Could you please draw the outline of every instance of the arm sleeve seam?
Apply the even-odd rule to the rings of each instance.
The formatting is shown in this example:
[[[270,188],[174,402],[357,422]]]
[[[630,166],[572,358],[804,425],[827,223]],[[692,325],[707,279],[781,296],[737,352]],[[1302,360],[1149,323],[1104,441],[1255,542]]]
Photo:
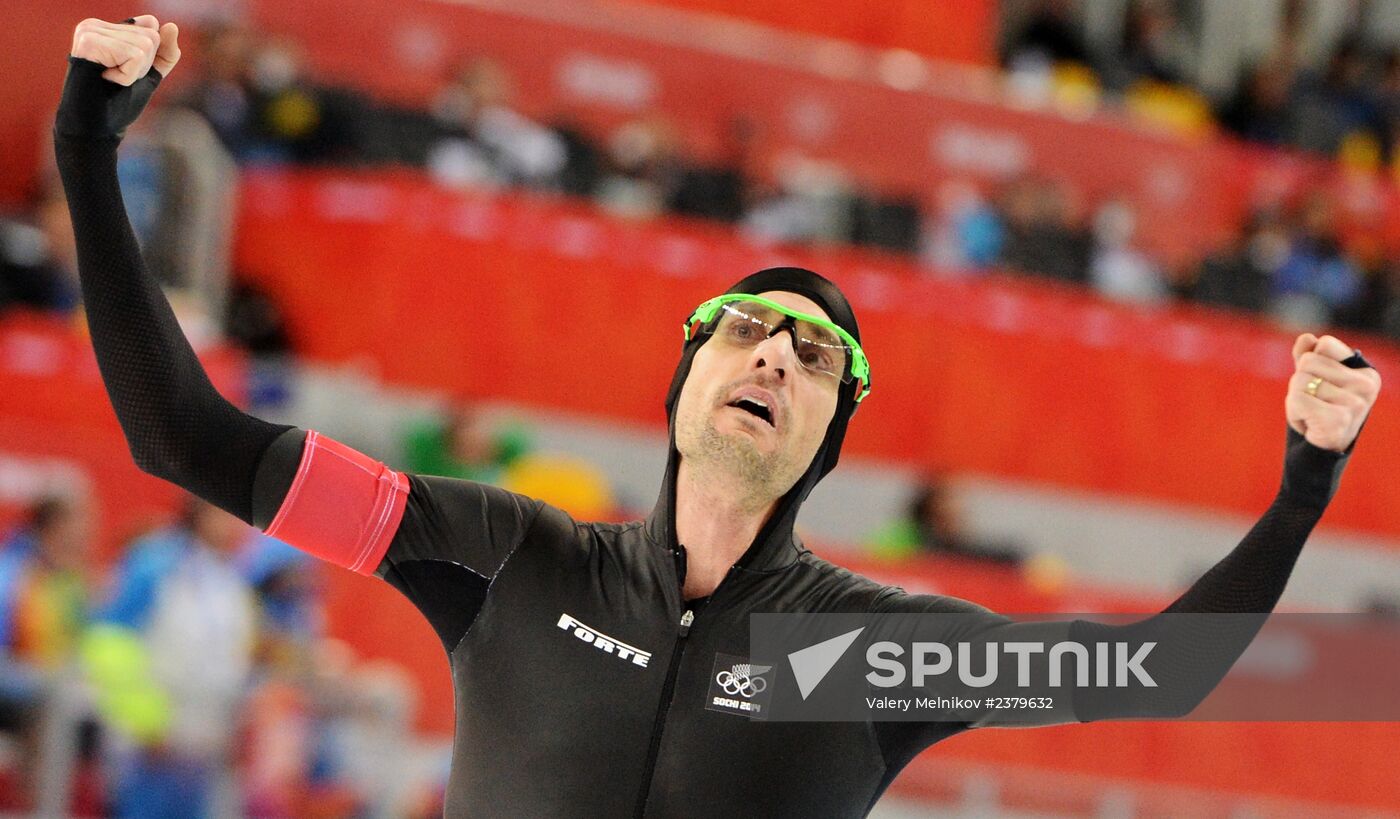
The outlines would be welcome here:
[[[275,537],[290,509],[294,507],[297,498],[309,472],[311,463],[318,448],[317,440],[319,436],[314,430],[310,430],[307,434],[305,451],[291,487],[283,501],[274,519],[265,531],[268,536]]]
[[[366,542],[351,569],[357,573],[363,573],[364,567],[379,541],[380,536],[392,515],[395,508],[400,485],[401,474],[385,466],[385,468],[392,476],[390,483],[389,494],[385,501],[379,521],[370,537]],[[387,553],[389,542],[385,542],[383,553]]]
[[[529,522],[522,530],[522,534],[516,541],[491,576],[490,583],[494,584],[495,580],[518,549],[531,534],[545,505],[543,502],[531,498],[535,506],[535,511]]]
[[[469,634],[488,604],[491,592],[496,580],[518,548],[530,535],[544,507],[544,503],[535,499],[535,514],[531,517],[530,521],[522,530],[522,535],[511,548],[496,570],[487,581],[487,586],[482,598],[481,607],[453,646],[449,652],[449,659],[453,657],[458,649]],[[480,573],[463,564],[457,563],[480,577]],[[455,561],[443,561],[445,562],[456,563]]]

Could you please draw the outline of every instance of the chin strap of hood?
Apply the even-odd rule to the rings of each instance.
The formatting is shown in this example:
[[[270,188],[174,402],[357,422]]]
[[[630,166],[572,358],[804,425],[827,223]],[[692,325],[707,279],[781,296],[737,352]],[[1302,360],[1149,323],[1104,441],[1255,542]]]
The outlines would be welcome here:
[[[849,420],[856,409],[856,381],[840,385],[837,405],[823,441],[807,470],[780,502],[750,548],[736,565],[741,567],[759,569],[784,567],[796,559],[797,551],[792,529],[801,505],[811,491],[837,464]],[[818,304],[834,322],[860,341],[860,334],[851,305],[834,283],[810,270],[793,267],[776,267],[759,271],[737,282],[726,293],[759,294],[774,291],[784,291],[803,295]],[[657,507],[649,523],[661,543],[674,549],[678,545],[674,535],[675,489],[680,457],[675,445],[675,407],[696,353],[711,336],[701,333],[686,342],[665,400],[670,432],[670,445],[666,473]]]

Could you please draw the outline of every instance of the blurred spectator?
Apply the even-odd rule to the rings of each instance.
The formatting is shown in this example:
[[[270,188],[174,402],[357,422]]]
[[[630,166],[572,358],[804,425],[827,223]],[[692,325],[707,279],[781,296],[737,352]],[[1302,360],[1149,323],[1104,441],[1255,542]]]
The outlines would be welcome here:
[[[252,589],[235,568],[234,558],[252,531],[246,524],[214,507],[191,497],[178,523],[135,541],[117,568],[110,599],[85,640],[84,657],[97,692],[99,711],[116,733],[114,797],[116,815],[124,817],[203,817],[221,814],[229,797],[220,779],[229,761],[238,708],[246,690],[252,665],[256,619]]]
[[[1093,61],[1078,24],[1074,17],[1074,4],[1068,0],[1038,0],[1025,17],[1025,22],[1007,40],[1002,49],[1001,60],[1003,66],[1016,70],[1026,66],[1068,62],[1091,65]]]
[[[41,751],[42,723],[47,707],[52,679],[72,662],[87,618],[87,598],[84,572],[92,534],[91,509],[84,495],[46,497],[32,504],[22,525],[0,544],[0,731],[11,732],[19,738],[20,787],[41,782],[40,763],[45,761]],[[33,804],[40,794],[31,792],[18,794],[20,804]]]
[[[1357,260],[1362,272],[1362,294],[1349,308],[1338,312],[1335,319],[1339,326],[1379,333],[1395,338],[1400,338],[1397,333],[1400,329],[1400,275],[1395,264],[1380,253],[1374,253],[1370,259]]]
[[[1028,274],[1079,283],[1086,281],[1091,247],[1090,237],[1076,225],[1067,189],[1062,183],[1029,179],[1013,182],[1004,193],[1004,210],[1007,228],[1002,260],[1007,267]]]
[[[620,520],[620,513],[610,484],[605,474],[595,464],[583,459],[566,455],[542,453],[524,455],[512,463],[502,474],[499,485],[510,491],[542,501],[563,510],[578,520]]]
[[[317,816],[326,818],[364,815],[366,799],[347,777],[333,728],[348,712],[349,671],[336,663],[322,665],[323,617],[318,565],[309,555],[274,539],[257,534],[248,540],[235,561],[257,596],[259,623],[254,686],[246,705],[241,751],[243,762],[243,804],[247,815],[272,817]]]
[[[735,223],[742,218],[748,204],[748,177],[751,167],[756,125],[745,117],[736,117],[729,122],[725,131],[726,141],[723,158],[717,164],[707,165],[689,162],[682,168],[668,204],[669,210],[675,213]]]
[[[292,352],[286,320],[280,309],[262,288],[245,280],[236,280],[230,294],[224,323],[225,333],[229,339],[257,357],[280,357]]]
[[[482,58],[469,61],[437,94],[432,105],[433,116],[448,133],[430,149],[428,160],[429,169],[438,180],[450,185],[524,185],[549,188],[557,187],[568,160],[566,144],[559,135],[530,120],[510,107],[512,90],[510,78],[501,66],[491,60]]]
[[[1382,131],[1380,135],[1384,146],[1385,160],[1391,164],[1392,170],[1400,168],[1400,49],[1394,49],[1387,54],[1384,61],[1377,93],[1378,101],[1378,113]]]
[[[320,586],[314,560],[306,553],[275,539],[257,533],[245,540],[233,561],[253,590],[258,604],[259,661],[265,665],[278,666],[284,657],[296,659],[322,634],[322,613],[320,607]]]
[[[853,194],[850,204],[850,241],[856,245],[903,253],[912,253],[918,250],[922,217],[919,205],[914,196],[893,196],[863,191]]]
[[[0,310],[15,306],[66,313],[78,303],[79,293],[76,272],[76,247],[66,203],[60,192],[53,191],[39,202],[30,219],[0,219]]]
[[[299,44],[285,39],[273,39],[263,43],[253,51],[248,68],[255,108],[259,141],[256,148],[242,158],[248,161],[258,161],[310,163],[353,159],[354,143],[350,114],[362,104],[362,96],[313,84],[306,76],[303,50]]]
[[[1382,291],[1385,295],[1384,301],[1377,301],[1380,306],[1378,321],[1374,329],[1400,343],[1400,264],[1389,262],[1380,267],[1378,277]]]
[[[48,497],[35,502],[28,511],[25,524],[0,544],[0,644],[7,656],[46,669],[56,669],[72,658],[87,615],[84,573],[92,532],[92,514],[87,500],[81,495]]]
[[[414,761],[408,753],[411,747],[413,718],[417,707],[417,688],[404,670],[395,663],[379,660],[370,660],[357,665],[349,677],[350,687],[346,701],[347,713],[335,721],[333,729],[346,781],[355,782],[361,791],[372,796],[363,815],[404,817],[415,800],[413,775]],[[324,659],[318,659],[318,665],[332,665]],[[443,814],[439,803],[436,814]]]
[[[559,189],[565,194],[584,197],[593,195],[598,188],[604,175],[606,158],[604,150],[597,140],[581,126],[568,119],[564,119],[555,123],[553,131],[565,149],[565,162],[559,173]]]
[[[1192,77],[1195,60],[1190,37],[1167,0],[1135,0],[1128,9],[1122,43],[1107,75],[1111,87],[1121,90],[1141,81],[1147,81],[1179,85],[1187,83]]]
[[[1323,193],[1314,193],[1307,198],[1300,209],[1297,232],[1274,280],[1275,314],[1290,325],[1328,324],[1334,322],[1337,314],[1353,306],[1362,294],[1361,273],[1354,261],[1345,253],[1337,234],[1335,204]]]
[[[460,478],[488,483],[499,483],[504,470],[530,450],[529,437],[522,426],[511,424],[493,428],[478,411],[466,404],[458,404],[443,418],[419,423],[408,430],[405,441],[406,468],[415,473]]]
[[[237,26],[219,26],[210,31],[201,50],[201,72],[183,103],[204,116],[233,157],[241,162],[318,162],[349,158],[354,147],[350,113],[361,103],[359,96],[315,85],[305,76],[304,57],[299,44],[283,39],[257,40],[247,29]]]
[[[928,476],[920,483],[905,515],[877,532],[870,540],[870,547],[876,556],[894,560],[934,554],[958,557],[1009,565],[1019,565],[1023,559],[1023,549],[1017,544],[980,540],[966,531],[961,503],[945,480],[938,476]]]
[[[851,183],[845,171],[833,163],[797,156],[789,156],[780,161],[776,170],[777,189],[768,196],[759,198],[744,219],[744,231],[761,242],[830,243],[849,241],[852,233],[852,192]]]
[[[252,47],[252,33],[239,25],[214,26],[205,33],[199,52],[201,56],[199,73],[191,82],[190,90],[183,99],[183,104],[198,112],[206,119],[229,152],[235,157],[241,159],[254,153],[257,141],[255,104],[251,87],[249,66]]]
[[[1283,224],[1274,211],[1264,210],[1253,215],[1244,230],[1224,247],[1203,259],[1196,270],[1191,297],[1199,302],[1259,313],[1268,310],[1273,276],[1287,257],[1289,250],[1289,237]]]
[[[1301,148],[1335,154],[1347,136],[1357,132],[1381,133],[1380,110],[1371,78],[1371,64],[1359,36],[1353,35],[1344,39],[1330,57],[1321,76],[1305,71],[1300,77],[1291,107],[1294,115],[1293,144]]]
[[[218,320],[225,310],[236,200],[237,166],[207,121],[187,108],[160,108],[154,116],[145,118],[125,139],[117,168],[124,200],[148,267],[170,297],[185,330],[196,346],[218,336]]]
[[[651,218],[662,214],[673,200],[683,167],[674,126],[659,114],[627,122],[614,131],[608,142],[608,169],[599,185],[596,196],[601,206],[617,215],[633,218]]]
[[[1227,104],[1220,109],[1217,115],[1222,125],[1243,138],[1272,145],[1282,145],[1292,140],[1294,116],[1292,98],[1295,79],[1292,63],[1280,56],[1273,56],[1248,69],[1242,82]]]
[[[1101,206],[1094,219],[1094,249],[1089,271],[1090,283],[1101,294],[1114,300],[1147,303],[1162,301],[1168,296],[1166,283],[1158,266],[1148,255],[1133,245],[1137,216],[1132,207],[1124,200],[1114,199]]]
[[[923,242],[922,254],[925,261],[935,267],[956,270],[979,270],[993,267],[999,260],[1005,238],[1005,227],[1000,213],[973,185],[965,181],[953,180],[944,183],[939,190],[939,213],[927,228]]]

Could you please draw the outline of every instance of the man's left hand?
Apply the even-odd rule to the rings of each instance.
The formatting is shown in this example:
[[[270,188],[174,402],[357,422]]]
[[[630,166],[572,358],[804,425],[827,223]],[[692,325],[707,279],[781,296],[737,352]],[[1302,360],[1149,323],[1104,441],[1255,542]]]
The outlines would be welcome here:
[[[1353,369],[1340,363],[1354,354],[1352,348],[1333,336],[1325,335],[1319,338],[1307,332],[1296,339],[1292,352],[1295,362],[1295,373],[1290,377],[1285,402],[1285,412],[1289,425],[1316,447],[1343,453],[1351,445],[1379,395],[1382,380],[1376,369],[1368,367]],[[1321,377],[1314,394],[1309,394],[1308,384]]]

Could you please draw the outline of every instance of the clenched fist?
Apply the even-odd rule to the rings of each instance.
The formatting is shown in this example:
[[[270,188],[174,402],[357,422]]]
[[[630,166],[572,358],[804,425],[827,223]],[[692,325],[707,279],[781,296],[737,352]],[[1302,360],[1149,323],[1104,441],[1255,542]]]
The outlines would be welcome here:
[[[169,21],[162,26],[153,15],[141,15],[128,24],[110,23],[95,19],[84,20],[75,28],[71,55],[107,67],[101,77],[124,86],[130,86],[143,77],[154,67],[162,77],[168,75],[180,58],[178,43],[178,27]]]
[[[1325,335],[1320,338],[1306,333],[1296,339],[1292,352],[1295,362],[1295,373],[1290,377],[1285,402],[1286,417],[1290,426],[1316,447],[1344,453],[1356,438],[1379,394],[1382,379],[1376,369],[1369,367],[1354,369],[1340,363],[1353,355],[1353,349],[1333,336]]]

